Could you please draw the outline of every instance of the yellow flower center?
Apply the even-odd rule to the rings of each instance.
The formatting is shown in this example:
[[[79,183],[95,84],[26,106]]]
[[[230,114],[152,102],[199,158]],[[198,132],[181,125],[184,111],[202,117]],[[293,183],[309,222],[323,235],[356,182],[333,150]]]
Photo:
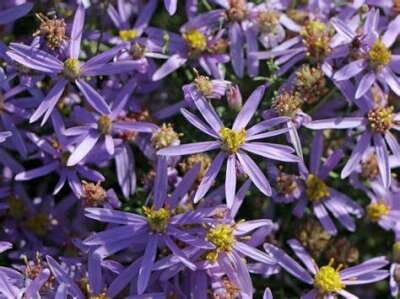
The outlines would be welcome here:
[[[234,230],[231,226],[224,224],[219,224],[214,227],[210,228],[206,235],[205,239],[212,243],[216,246],[215,250],[211,251],[206,255],[206,259],[210,261],[215,261],[218,257],[219,252],[230,252],[233,248],[236,242],[236,240],[233,234]]]
[[[331,33],[325,24],[321,22],[316,20],[312,20],[307,23],[303,28],[300,33],[303,38],[303,42],[308,50],[307,54],[314,59],[319,60],[325,56],[330,53],[330,48],[329,46],[331,38]]]
[[[341,280],[339,272],[341,267],[340,265],[337,269],[332,268],[333,260],[332,258],[328,265],[321,267],[314,277],[314,287],[318,288],[321,293],[325,294],[330,293],[337,292],[343,289],[344,285]]]
[[[122,30],[120,31],[119,32],[119,37],[124,41],[131,41],[135,39],[138,35],[137,31],[133,30]]]
[[[149,225],[153,232],[161,233],[165,232],[166,228],[168,227],[170,216],[170,212],[169,210],[165,208],[160,208],[162,209],[155,210],[152,208],[144,207],[143,209]]]
[[[380,133],[384,133],[392,127],[394,106],[390,106],[388,107],[380,107],[376,108],[369,112],[367,116],[369,123],[371,129],[376,132]]]
[[[329,191],[325,183],[320,179],[316,176],[312,174],[311,174],[307,177],[306,184],[306,193],[309,200],[317,202],[326,197],[330,195]]]
[[[375,41],[368,53],[368,57],[373,67],[377,67],[386,65],[390,62],[391,58],[391,52],[384,44],[380,39],[379,39]]]
[[[211,96],[213,91],[213,86],[211,81],[207,76],[197,75],[194,81],[194,83],[198,90],[206,97]]]
[[[372,221],[375,222],[379,221],[382,217],[388,214],[389,210],[389,208],[383,203],[372,203],[367,206],[367,218]]]
[[[80,63],[78,59],[74,58],[68,58],[64,63],[64,74],[67,78],[72,79],[76,79],[80,74]]]
[[[179,143],[179,138],[180,134],[176,133],[171,124],[167,124],[163,123],[161,127],[158,131],[154,133],[151,139],[152,145],[157,149],[159,149],[167,147],[174,144]]]
[[[111,118],[105,115],[101,115],[103,116],[100,116],[97,122],[98,127],[98,131],[103,134],[109,134],[112,128],[112,122]]]
[[[202,52],[207,49],[207,37],[201,32],[197,30],[191,30],[184,33],[183,34],[183,39],[185,40],[190,51],[193,52],[197,53]]]
[[[219,132],[219,134],[222,140],[222,145],[223,149],[229,152],[234,153],[238,151],[241,145],[245,143],[246,134],[246,130],[244,129],[239,130],[241,131],[235,131],[231,129],[227,128],[221,128]]]

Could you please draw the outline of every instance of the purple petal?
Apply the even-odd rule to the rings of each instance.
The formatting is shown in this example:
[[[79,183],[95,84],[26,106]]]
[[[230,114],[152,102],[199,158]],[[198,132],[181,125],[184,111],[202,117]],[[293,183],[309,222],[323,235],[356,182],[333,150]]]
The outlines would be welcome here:
[[[188,192],[193,186],[193,184],[197,178],[197,176],[201,168],[201,164],[200,163],[196,163],[190,170],[186,172],[184,176],[175,189],[172,193],[170,199],[169,197],[168,203],[171,209],[177,208],[176,207],[180,201]]]
[[[187,267],[191,270],[194,271],[197,269],[196,265],[191,262],[184,252],[180,249],[176,245],[168,235],[163,236],[163,240],[168,248],[171,250],[172,254],[176,257]]]
[[[75,149],[72,153],[67,162],[67,166],[73,166],[77,164],[87,156],[88,154],[94,147],[100,137],[99,133],[95,131],[91,131],[84,139]]]
[[[143,294],[147,287],[149,282],[152,270],[156,256],[158,243],[158,234],[153,234],[149,236],[149,237],[143,257],[143,259],[139,271],[137,283],[137,290],[139,295]]]
[[[318,268],[315,262],[311,256],[307,253],[305,249],[300,243],[300,242],[295,239],[292,239],[287,241],[287,242],[290,246],[296,255],[302,262],[312,274],[316,274],[318,270]]]
[[[93,108],[98,112],[101,114],[105,114],[107,115],[111,113],[110,107],[108,105],[102,96],[91,86],[83,80],[76,80],[75,82],[78,88],[82,93],[87,101],[91,106]]]
[[[167,10],[169,14],[170,15],[174,15],[176,11],[177,7],[177,0],[164,0],[164,3],[165,7]]]
[[[281,267],[285,269],[288,273],[292,275],[301,281],[311,285],[313,284],[313,279],[310,274],[293,259],[282,250],[278,248],[271,244],[265,243],[264,246],[265,251],[271,254],[278,262]]]
[[[121,224],[143,225],[147,224],[147,219],[142,216],[131,213],[102,208],[85,208],[85,216],[89,218],[108,223]]]
[[[300,161],[298,157],[279,147],[275,146],[275,144],[271,144],[258,142],[255,142],[251,143],[246,143],[241,146],[242,149],[269,159],[274,160],[286,162],[292,162],[296,163]]]
[[[306,127],[310,129],[320,130],[323,129],[343,129],[356,128],[362,126],[365,122],[365,118],[363,117],[348,117],[346,118],[336,118],[321,120],[316,120],[304,125]]]
[[[375,147],[376,156],[380,173],[383,183],[384,187],[389,187],[391,182],[391,171],[389,165],[389,156],[384,139],[383,138],[380,134],[373,134],[373,139]]]
[[[84,7],[81,3],[76,10],[72,26],[70,41],[69,48],[69,57],[73,58],[78,59],[80,52],[80,47],[83,30],[85,21],[85,9]]]
[[[236,21],[229,26],[228,32],[230,44],[230,55],[232,63],[232,66],[236,75],[240,78],[244,77],[243,76],[245,63],[244,60],[244,50],[243,46],[244,42],[244,38],[241,26]]]
[[[219,138],[219,135],[215,132],[214,132],[212,128],[211,128],[202,121],[196,116],[190,112],[183,108],[180,110],[183,116],[194,126],[203,132],[215,138]]]
[[[227,206],[230,210],[232,206],[235,198],[236,186],[236,159],[235,155],[230,155],[227,160],[226,172],[225,179],[225,186],[226,200]]]
[[[381,72],[381,77],[382,75],[383,79],[389,86],[393,91],[395,93],[398,95],[400,95],[400,79],[393,73],[389,67],[384,67]]]
[[[195,204],[196,203],[200,201],[211,187],[212,185],[215,181],[215,179],[219,172],[225,159],[225,153],[221,151],[214,159],[206,173],[203,178],[197,190],[193,200]]]
[[[183,57],[179,54],[175,54],[171,56],[170,56],[164,64],[153,74],[152,79],[153,81],[157,81],[162,79],[179,68],[186,63],[187,59],[187,58]]]
[[[310,162],[310,172],[314,174],[318,174],[319,172],[320,165],[323,149],[323,136],[322,134],[319,130],[315,135],[312,141],[311,147]]]
[[[331,218],[322,203],[315,203],[317,204],[313,204],[313,210],[315,215],[319,220],[324,228],[328,233],[332,235],[336,235],[337,234],[337,230]]]
[[[234,248],[241,253],[246,256],[251,258],[256,261],[269,265],[275,265],[276,261],[272,257],[261,251],[246,244],[242,242],[237,241],[235,244]]]
[[[388,145],[394,156],[400,158],[400,146],[396,138],[392,133],[388,131],[388,132],[385,133],[385,139]]]
[[[216,141],[208,141],[204,142],[200,142],[175,146],[171,146],[167,148],[162,149],[157,152],[158,155],[173,156],[178,156],[192,154],[205,152],[216,149],[220,148],[220,142]]]
[[[167,189],[168,181],[167,183],[168,178],[167,169],[167,160],[166,158],[161,156],[162,157],[158,157],[157,162],[156,174],[155,178],[153,191],[154,197],[154,208],[157,209],[161,209],[164,204],[165,200],[167,196]]]
[[[346,65],[340,69],[334,74],[333,79],[339,81],[347,80],[353,77],[358,74],[362,71],[367,67],[367,61],[364,59],[361,59],[354,61]]]
[[[239,160],[244,172],[248,175],[251,180],[261,192],[268,196],[271,196],[272,192],[271,187],[266,178],[260,169],[257,165],[247,154],[242,151],[241,151],[237,153],[237,156]]]
[[[254,91],[252,93],[243,106],[240,111],[240,112],[237,116],[232,127],[233,130],[239,130],[246,127],[256,111],[259,104],[264,94],[265,90],[265,86],[264,85],[259,87]]]
[[[191,90],[190,93],[197,108],[207,122],[217,134],[220,130],[224,126],[221,120],[217,114],[214,109],[204,98],[197,90]]]
[[[355,97],[357,99],[361,98],[364,94],[368,92],[372,85],[375,81],[376,80],[376,76],[374,72],[369,72],[363,76],[359,84],[356,92]]]
[[[4,25],[12,22],[26,15],[32,9],[33,5],[32,3],[24,3],[26,4],[17,5],[17,6],[2,10],[0,13],[0,25]]]
[[[371,138],[371,134],[369,132],[365,132],[361,137],[359,140],[346,164],[343,169],[341,173],[341,178],[343,179],[350,175],[352,173],[359,163],[361,159],[363,154],[368,147],[370,143]]]
[[[44,176],[52,172],[57,169],[59,165],[59,161],[55,161],[46,165],[33,169],[29,171],[24,171],[19,173],[15,176],[15,180],[20,181],[25,181]]]

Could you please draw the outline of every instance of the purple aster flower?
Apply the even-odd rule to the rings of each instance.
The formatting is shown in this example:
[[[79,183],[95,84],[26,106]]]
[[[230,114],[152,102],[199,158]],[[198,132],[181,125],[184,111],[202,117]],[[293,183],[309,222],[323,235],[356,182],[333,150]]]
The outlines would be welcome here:
[[[110,228],[86,239],[85,244],[98,247],[95,251],[103,258],[133,245],[144,250],[144,256],[137,259],[124,271],[122,276],[110,285],[108,294],[111,298],[119,293],[129,281],[127,277],[132,278],[137,276],[137,294],[143,294],[149,283],[156,257],[157,248],[167,247],[172,253],[172,258],[163,261],[171,265],[178,263],[182,263],[190,269],[195,270],[195,266],[188,256],[191,251],[211,247],[207,242],[182,229],[182,225],[200,224],[213,215],[215,208],[207,208],[184,212],[179,212],[177,208],[182,200],[191,188],[196,178],[200,168],[198,164],[187,172],[170,196],[167,193],[167,166],[165,158],[158,158],[157,169],[153,190],[153,207],[144,207],[144,216],[126,212],[97,208],[86,208],[86,216],[99,221],[123,225]],[[177,246],[174,239],[182,242],[189,247],[182,249]]]
[[[293,213],[300,218],[304,213],[308,202],[311,201],[314,213],[326,231],[334,236],[337,232],[336,227],[328,213],[328,210],[347,229],[351,231],[355,231],[355,223],[351,215],[355,215],[359,219],[362,215],[362,208],[354,201],[344,194],[339,192],[334,189],[327,186],[325,182],[331,170],[333,170],[341,159],[343,154],[341,150],[334,151],[321,166],[321,159],[323,151],[323,137],[321,132],[318,132],[314,138],[311,146],[310,161],[310,170],[302,163],[299,168],[304,181],[304,192],[294,208]]]
[[[16,43],[12,43],[7,55],[17,62],[27,67],[52,76],[57,78],[53,86],[47,95],[40,104],[30,118],[30,122],[34,122],[43,116],[42,125],[46,122],[63,93],[65,88],[69,81],[74,82],[89,103],[98,113],[107,114],[111,113],[110,109],[103,97],[89,84],[82,78],[86,76],[94,76],[120,74],[126,72],[132,71],[138,67],[137,61],[120,61],[108,63],[124,46],[123,44],[93,57],[83,64],[78,60],[80,52],[80,48],[84,24],[85,10],[83,6],[79,5],[75,15],[72,27],[67,59],[63,62],[51,54],[38,49],[21,44]]]
[[[45,165],[26,171],[18,173],[15,177],[15,181],[26,181],[45,176],[53,172],[57,172],[60,178],[54,188],[53,195],[58,194],[67,181],[71,189],[78,198],[82,196],[81,181],[79,177],[89,180],[99,182],[105,179],[100,173],[83,165],[76,165],[72,167],[68,167],[66,164],[71,152],[71,140],[68,140],[63,134],[65,127],[62,119],[58,112],[54,112],[52,116],[53,127],[57,137],[57,139],[51,138],[42,138],[33,133],[28,133],[27,136],[42,152],[43,159]]]
[[[2,9],[0,12],[0,25],[5,25],[14,21],[24,16],[30,12],[34,4],[30,3],[25,3],[23,4],[18,5],[6,9]]]
[[[120,114],[129,99],[132,92],[136,85],[133,78],[132,80],[128,81],[124,87],[116,96],[120,101],[110,110],[110,113],[99,113],[95,112],[91,113],[77,107],[76,111],[77,117],[83,124],[82,126],[73,127],[65,130],[64,134],[68,136],[77,136],[78,145],[76,147],[68,158],[67,163],[68,167],[76,165],[88,155],[93,149],[99,140],[102,139],[101,143],[104,143],[106,150],[109,155],[113,156],[115,151],[114,138],[127,131],[142,132],[150,133],[156,130],[158,126],[145,122],[129,122],[119,119]]]
[[[325,129],[354,129],[359,131],[360,135],[350,157],[341,172],[341,177],[345,178],[351,174],[359,164],[364,153],[370,146],[371,141],[373,142],[381,178],[385,187],[390,186],[391,179],[389,161],[389,155],[388,146],[396,158],[400,157],[400,146],[394,134],[391,133],[391,128],[397,131],[400,129],[399,125],[400,117],[400,113],[394,113],[394,108],[391,106],[383,106],[375,104],[373,100],[369,97],[364,97],[356,103],[360,110],[352,117],[341,117],[322,120],[316,120],[304,125],[305,127],[318,130]]]
[[[386,188],[379,183],[375,181],[376,182],[370,182],[370,186],[373,191],[367,190],[366,193],[371,201],[367,207],[366,206],[367,217],[370,221],[378,223],[383,229],[388,230],[393,230],[397,227],[400,222],[400,203],[396,200],[400,197],[400,192],[391,191],[390,189]]]
[[[229,61],[229,56],[225,53],[227,46],[225,39],[223,37],[224,31],[220,30],[215,34],[206,26],[193,27],[186,24],[181,27],[181,35],[154,28],[148,28],[146,32],[151,40],[160,46],[163,52],[167,51],[170,55],[164,64],[153,74],[152,79],[155,81],[160,80],[184,65],[188,62],[193,62],[195,67],[200,66],[208,75],[212,75],[214,78],[221,79],[223,75],[220,69],[220,65]]]
[[[331,22],[344,40],[342,47],[342,57],[355,56],[355,60],[345,65],[333,75],[333,79],[337,81],[348,80],[356,76],[357,80],[355,99],[358,99],[368,92],[372,85],[376,82],[381,83],[386,88],[388,85],[392,91],[400,96],[400,80],[394,72],[399,72],[397,55],[392,55],[391,48],[400,32],[400,17],[397,17],[388,24],[384,33],[380,37],[379,18],[379,10],[375,9],[371,9],[366,18],[361,35],[356,32],[339,19],[335,18]]]
[[[267,243],[263,244],[266,251],[276,258],[280,266],[286,270],[290,274],[301,281],[309,285],[313,286],[313,289],[300,298],[311,299],[322,298],[327,299],[339,295],[345,298],[357,298],[345,289],[347,286],[368,284],[380,281],[386,278],[389,274],[387,270],[380,270],[388,264],[388,260],[384,257],[377,257],[366,261],[358,265],[343,269],[341,264],[334,268],[334,261],[332,258],[329,264],[321,267],[317,266],[314,260],[307,252],[305,248],[296,239],[290,239],[288,244],[305,267],[304,268],[297,262],[289,256],[282,250],[273,245]]]
[[[184,109],[181,110],[182,114],[190,123],[203,132],[217,140],[174,146],[158,151],[158,155],[175,156],[185,155],[204,152],[216,149],[220,150],[200,184],[193,201],[196,203],[205,195],[212,185],[222,166],[225,159],[227,159],[227,167],[225,181],[226,198],[228,207],[232,207],[236,188],[236,179],[237,169],[240,168],[245,172],[261,192],[268,196],[272,193],[271,188],[266,178],[258,166],[245,151],[270,159],[286,162],[298,162],[299,158],[292,154],[293,149],[287,146],[277,144],[258,142],[253,141],[282,134],[287,131],[282,129],[268,132],[264,132],[268,129],[287,120],[287,118],[275,118],[263,121],[246,130],[246,127],[255,113],[265,91],[265,86],[261,86],[254,91],[246,102],[237,116],[233,124],[232,129],[225,127],[215,111],[197,90],[192,90],[192,98],[197,108],[208,124],[206,124],[196,116],[190,112]]]

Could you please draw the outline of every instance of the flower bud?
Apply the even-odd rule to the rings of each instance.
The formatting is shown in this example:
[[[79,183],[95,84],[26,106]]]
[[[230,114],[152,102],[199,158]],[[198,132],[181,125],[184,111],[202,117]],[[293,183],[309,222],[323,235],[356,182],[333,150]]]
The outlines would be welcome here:
[[[241,108],[243,103],[241,94],[238,86],[237,85],[235,86],[231,86],[227,91],[227,99],[229,107],[233,110],[238,112]]]

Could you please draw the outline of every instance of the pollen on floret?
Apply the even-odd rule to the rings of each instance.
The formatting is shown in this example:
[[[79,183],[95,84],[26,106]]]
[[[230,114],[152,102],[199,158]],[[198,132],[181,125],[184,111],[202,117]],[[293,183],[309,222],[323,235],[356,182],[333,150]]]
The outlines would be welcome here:
[[[367,116],[370,128],[374,131],[380,133],[384,133],[392,127],[393,121],[393,114],[394,108],[393,106],[390,106],[386,107],[379,107],[374,109],[369,112]]]
[[[63,42],[67,40],[66,33],[66,25],[63,19],[59,19],[55,18],[51,19],[45,15],[41,13],[35,15],[40,20],[40,26],[38,30],[32,36],[43,36],[45,39],[48,47],[53,50],[60,48]]]
[[[166,208],[161,208],[157,210],[155,210],[152,208],[147,207],[143,207],[145,217],[147,218],[147,221],[152,231],[158,233],[164,233],[167,228],[169,223],[170,217],[170,211]]]
[[[201,75],[199,75],[196,71],[196,76],[194,80],[194,83],[197,89],[206,97],[208,97],[212,95],[213,91],[213,85],[209,77]]]
[[[107,196],[107,194],[103,187],[100,185],[100,181],[95,184],[90,182],[82,181],[82,189],[83,193],[82,197],[85,202],[85,205],[90,206],[97,206],[103,204]]]
[[[84,293],[88,299],[109,299],[109,297],[107,295],[107,291],[105,290],[95,295],[94,295],[89,282],[88,278],[86,276],[80,279],[82,280],[79,281],[79,285],[81,289]]]
[[[307,49],[307,55],[312,58],[318,61],[325,57],[331,52],[330,45],[331,36],[331,32],[327,26],[323,23],[317,20],[312,20],[307,23],[303,28],[300,33],[303,38],[303,42]]]
[[[306,182],[306,190],[307,198],[312,201],[317,202],[321,201],[324,198],[330,195],[327,185],[320,179],[316,176],[312,174],[311,174],[307,177]]]
[[[135,39],[138,35],[137,31],[131,29],[129,30],[120,30],[119,33],[119,37],[124,41],[131,41]]]
[[[163,123],[159,130],[152,135],[151,142],[155,149],[159,149],[167,147],[171,145],[174,145],[179,144],[180,140],[180,138],[179,140],[180,134],[176,132],[173,128],[171,124],[169,124]]]
[[[331,259],[328,265],[321,267],[315,275],[314,280],[314,286],[323,294],[335,293],[341,290],[345,287],[341,280],[339,270],[340,272],[341,265],[336,269],[332,267],[334,261],[335,260]]]
[[[245,142],[246,136],[246,130],[244,129],[237,131],[225,127],[220,129],[219,134],[221,138],[222,142],[222,145],[223,149],[231,153],[236,153]]]
[[[179,166],[183,173],[185,173],[188,171],[198,163],[200,163],[200,170],[197,176],[197,180],[199,181],[203,178],[206,173],[212,162],[211,158],[208,154],[204,153],[197,153],[199,154],[194,154],[189,156],[181,163],[179,163]]]
[[[98,130],[100,133],[106,135],[110,133],[112,128],[112,121],[110,117],[105,115],[101,115],[103,116],[100,116],[98,120],[97,119]]]
[[[294,192],[298,187],[295,176],[282,173],[282,174],[279,175],[276,180],[277,190],[278,188],[279,193],[286,195],[292,195]]]
[[[244,20],[246,18],[247,14],[247,1],[245,0],[231,0],[229,1],[230,7],[226,12],[226,14],[229,20],[235,22],[240,22]]]
[[[309,104],[311,104],[317,101],[328,92],[327,83],[324,74],[320,68],[312,67],[307,64],[301,67],[296,73],[296,81],[295,90],[303,100]]]
[[[382,202],[374,202],[376,203],[372,203],[367,206],[367,218],[372,221],[375,222],[379,221],[380,219],[389,213],[389,209],[386,204],[385,204]]]
[[[257,16],[257,22],[261,31],[265,33],[269,33],[274,31],[276,27],[279,23],[279,16],[276,12],[272,10],[267,10],[269,11],[260,11]]]
[[[373,45],[372,46],[368,53],[368,57],[370,62],[373,67],[380,67],[388,64],[391,60],[391,52],[380,39],[377,39]]]
[[[278,95],[273,99],[272,103],[272,107],[275,111],[277,113],[281,116],[283,116],[294,117],[297,112],[298,112],[302,104],[302,102],[300,98],[295,94],[290,92],[284,91]]]
[[[190,30],[182,34],[183,38],[186,42],[190,52],[193,54],[197,54],[202,52],[206,50],[207,48],[207,36],[203,33],[201,31],[195,30]]]
[[[79,77],[81,71],[80,67],[80,63],[78,59],[74,58],[68,58],[64,63],[64,74],[67,78],[72,80],[77,78],[78,77]]]
[[[214,251],[210,251],[206,258],[211,261],[211,260],[215,260],[218,256],[218,252],[228,252],[232,251],[234,246],[236,242],[234,235],[234,230],[232,226],[225,224],[219,224],[214,227],[210,228],[207,233],[205,239],[215,245],[216,249]]]

